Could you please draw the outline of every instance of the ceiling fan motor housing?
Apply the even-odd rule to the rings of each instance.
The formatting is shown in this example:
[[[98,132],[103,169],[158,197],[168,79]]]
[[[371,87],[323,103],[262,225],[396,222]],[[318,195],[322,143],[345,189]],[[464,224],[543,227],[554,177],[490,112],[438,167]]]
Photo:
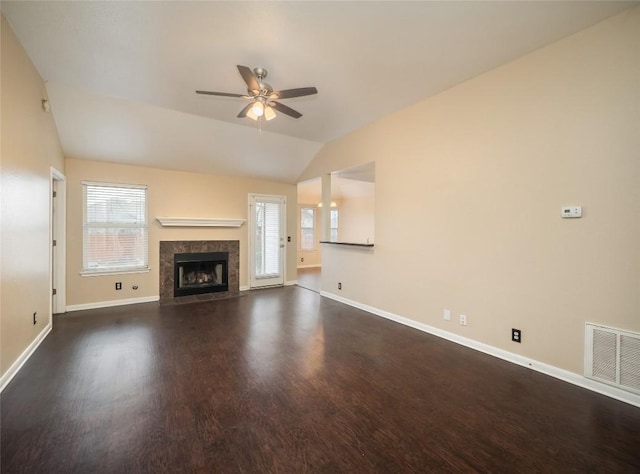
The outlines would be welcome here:
[[[270,95],[273,91],[273,89],[271,85],[267,83],[261,82],[259,82],[260,89],[258,92],[260,96],[266,96]]]

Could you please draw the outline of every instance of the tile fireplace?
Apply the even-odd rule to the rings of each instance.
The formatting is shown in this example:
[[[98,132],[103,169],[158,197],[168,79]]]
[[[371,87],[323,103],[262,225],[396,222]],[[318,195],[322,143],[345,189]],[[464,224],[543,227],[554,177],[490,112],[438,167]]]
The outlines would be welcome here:
[[[178,303],[216,299],[239,295],[239,241],[160,241],[160,303]]]

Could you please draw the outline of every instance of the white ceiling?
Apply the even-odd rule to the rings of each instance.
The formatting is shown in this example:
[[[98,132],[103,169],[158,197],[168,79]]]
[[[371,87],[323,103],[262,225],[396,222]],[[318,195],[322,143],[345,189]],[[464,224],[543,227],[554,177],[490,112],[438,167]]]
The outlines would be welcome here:
[[[640,2],[515,1],[427,2],[110,2],[2,1],[1,9],[45,81],[65,156],[188,170],[259,177],[293,183],[323,144],[362,126],[595,23]],[[197,89],[244,93],[246,88],[236,68],[236,64],[269,69],[267,81],[276,89],[316,86],[319,95],[282,101],[305,115],[298,120],[281,115],[258,131],[253,120],[235,118],[246,102],[239,99],[195,95]]]

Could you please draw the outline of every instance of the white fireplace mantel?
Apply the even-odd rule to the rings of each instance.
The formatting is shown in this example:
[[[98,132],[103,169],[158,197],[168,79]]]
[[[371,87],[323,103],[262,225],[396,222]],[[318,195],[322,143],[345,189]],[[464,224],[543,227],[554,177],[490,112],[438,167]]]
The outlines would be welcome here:
[[[156,218],[163,227],[239,227],[246,221],[243,219],[210,218],[194,218],[172,217],[158,217]]]

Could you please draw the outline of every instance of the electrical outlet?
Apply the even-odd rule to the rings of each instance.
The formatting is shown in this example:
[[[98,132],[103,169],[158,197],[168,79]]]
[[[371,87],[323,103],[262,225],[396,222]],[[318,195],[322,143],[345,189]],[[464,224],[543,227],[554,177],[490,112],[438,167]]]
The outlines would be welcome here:
[[[514,342],[521,343],[522,337],[521,330],[513,328],[512,329],[512,341]]]
[[[33,325],[36,325],[37,323],[37,312],[34,312],[33,315]]]
[[[338,290],[341,290],[342,288],[342,284],[340,281],[338,284]]]
[[[460,323],[462,326],[466,326],[467,324],[467,316],[461,314],[460,317]]]
[[[444,320],[449,321],[451,320],[451,311],[447,309],[445,309],[444,308],[443,313]]]
[[[122,288],[122,282],[116,282],[115,285],[115,290],[121,290]]]

